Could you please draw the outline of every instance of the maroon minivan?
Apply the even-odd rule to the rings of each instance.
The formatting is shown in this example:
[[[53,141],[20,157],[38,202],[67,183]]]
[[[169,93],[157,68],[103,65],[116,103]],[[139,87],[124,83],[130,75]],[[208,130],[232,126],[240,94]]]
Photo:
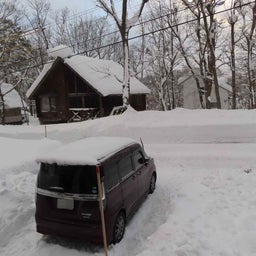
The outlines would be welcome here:
[[[153,193],[155,188],[156,178],[156,169],[153,158],[147,156],[143,148],[140,144],[130,138],[118,137],[90,137],[61,147],[45,156],[37,160],[41,163],[37,181],[36,198],[36,211],[35,215],[37,232],[44,234],[54,235],[80,239],[93,242],[101,243],[103,239],[100,214],[96,168],[100,168],[100,177],[103,194],[104,215],[105,219],[107,244],[118,243],[122,238],[124,234],[126,222],[146,197],[148,193]]]

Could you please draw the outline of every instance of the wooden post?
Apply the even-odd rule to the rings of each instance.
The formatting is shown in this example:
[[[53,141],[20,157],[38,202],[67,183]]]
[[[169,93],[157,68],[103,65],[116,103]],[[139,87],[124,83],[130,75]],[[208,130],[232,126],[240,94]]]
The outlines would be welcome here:
[[[45,124],[45,138],[47,138],[47,128]]]
[[[103,197],[101,182],[100,175],[100,168],[98,164],[96,167],[97,178],[98,190],[98,197],[101,217],[102,229],[103,238],[104,246],[105,256],[109,255],[108,254],[107,250],[108,250],[107,246],[106,231],[105,223],[104,212],[102,196]]]

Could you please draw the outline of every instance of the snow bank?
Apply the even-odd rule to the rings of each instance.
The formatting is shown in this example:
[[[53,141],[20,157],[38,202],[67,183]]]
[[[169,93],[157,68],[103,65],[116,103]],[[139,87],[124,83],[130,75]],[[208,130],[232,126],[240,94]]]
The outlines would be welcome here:
[[[158,111],[146,111],[138,112],[129,109],[123,115],[117,116],[112,116],[78,123],[51,125],[46,125],[48,138],[56,140],[69,141],[77,140],[85,137],[94,136],[110,136],[126,136],[138,140],[142,138],[145,143],[161,143],[165,144],[174,143],[240,143],[238,142],[250,143],[255,142],[256,136],[256,131],[255,127],[256,121],[256,110],[194,110],[178,109],[171,111],[164,112]],[[44,138],[45,134],[45,126],[31,126],[33,127],[24,126],[17,128],[13,126],[0,126],[0,136],[6,137],[34,139]]]
[[[26,162],[30,162],[35,161],[36,157],[38,157],[41,153],[46,151],[52,148],[54,148],[60,144],[59,142],[46,139],[38,140],[22,140],[12,139],[0,137],[0,162],[1,164],[0,175],[2,174],[1,170],[12,167],[16,167],[25,164]]]
[[[180,256],[233,256],[237,255],[256,256],[256,250],[255,242],[256,232],[255,220],[256,214],[256,162],[255,158],[256,146],[255,140],[256,122],[256,111],[223,111],[219,110],[203,111],[195,111],[179,109],[171,112],[136,112],[130,111],[120,116],[114,116],[86,122],[73,124],[47,126],[47,133],[50,138],[57,138],[63,143],[93,135],[127,135],[136,139],[140,137],[145,138],[145,151],[155,159],[158,175],[157,186],[154,194],[150,195],[128,224],[124,238],[120,243],[114,246],[109,246],[109,256],[157,256],[161,255]],[[76,241],[58,238],[43,237],[35,232],[34,211],[34,191],[38,166],[35,162],[36,155],[58,146],[60,142],[43,139],[44,126],[5,126],[0,128],[0,162],[0,200],[1,204],[0,213],[0,255],[9,256],[51,256],[89,255],[100,256],[104,255],[102,247]],[[27,139],[18,139],[23,136]]]

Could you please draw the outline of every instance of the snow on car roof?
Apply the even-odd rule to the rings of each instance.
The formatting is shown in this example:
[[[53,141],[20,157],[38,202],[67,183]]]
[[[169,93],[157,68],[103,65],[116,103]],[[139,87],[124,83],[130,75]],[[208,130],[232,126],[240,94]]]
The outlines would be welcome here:
[[[53,152],[49,152],[45,155],[37,159],[37,162],[46,163],[52,164],[55,163],[59,165],[94,165],[98,164],[112,154],[130,145],[139,143],[134,140],[130,138],[122,137],[90,137],[71,143],[70,143],[60,147]]]

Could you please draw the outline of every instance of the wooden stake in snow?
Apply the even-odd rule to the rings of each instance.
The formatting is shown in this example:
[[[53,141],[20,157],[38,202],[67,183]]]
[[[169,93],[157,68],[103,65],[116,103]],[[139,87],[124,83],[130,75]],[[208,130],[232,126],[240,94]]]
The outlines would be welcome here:
[[[107,256],[108,255],[107,248],[106,229],[105,226],[104,209],[103,206],[103,201],[102,197],[103,197],[102,189],[100,175],[100,168],[98,164],[96,167],[97,178],[98,190],[98,196],[101,217],[102,229],[103,238],[104,246],[105,256]]]
[[[47,128],[45,124],[45,138],[47,138]]]

